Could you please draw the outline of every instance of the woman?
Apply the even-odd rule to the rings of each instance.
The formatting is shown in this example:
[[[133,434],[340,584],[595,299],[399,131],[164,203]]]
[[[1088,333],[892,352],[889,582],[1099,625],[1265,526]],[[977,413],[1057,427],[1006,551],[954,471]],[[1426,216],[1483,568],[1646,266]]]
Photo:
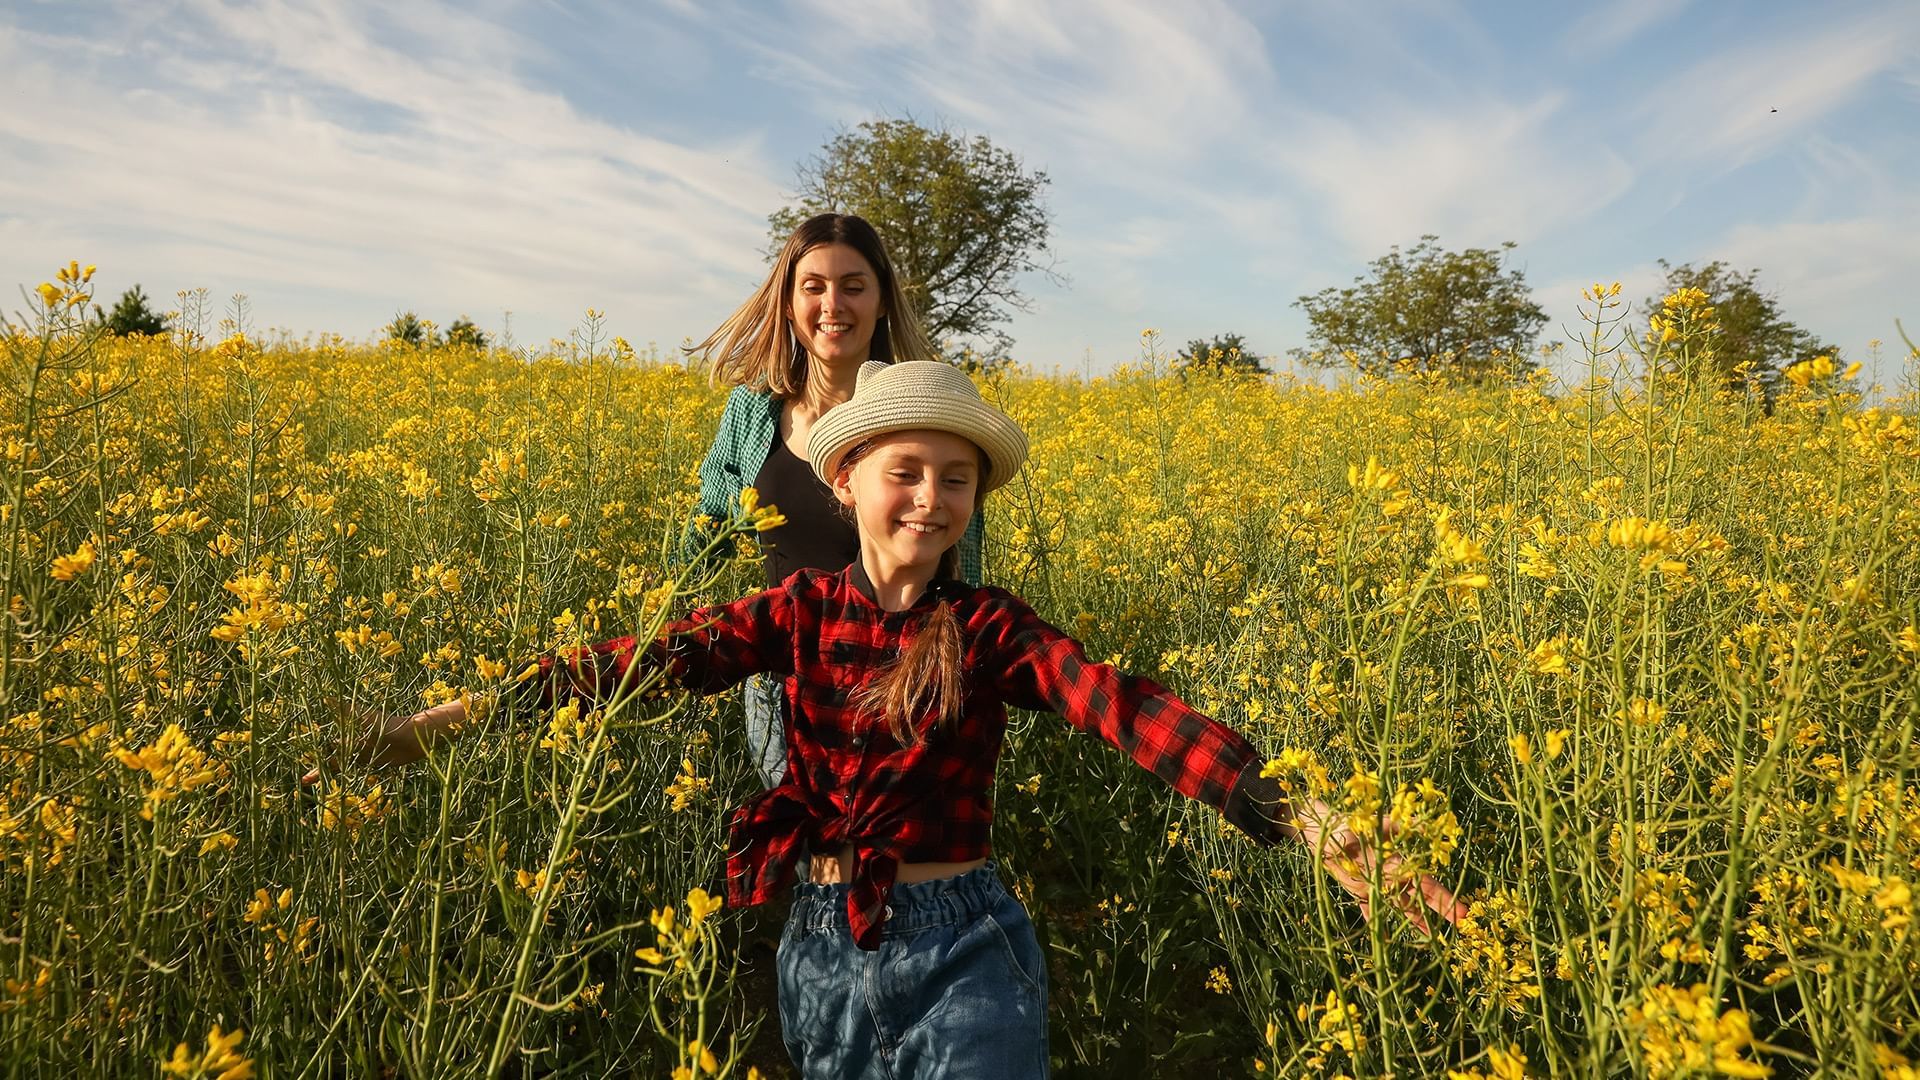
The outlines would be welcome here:
[[[839,571],[857,558],[858,544],[854,527],[805,460],[805,446],[816,422],[851,397],[861,363],[935,358],[878,234],[868,222],[853,215],[821,214],[804,221],[787,240],[767,277],[751,297],[703,341],[686,351],[708,357],[714,382],[733,385],[712,445],[700,466],[701,491],[695,518],[684,539],[683,552],[690,557],[707,548],[702,522],[725,520],[744,486],[752,486],[788,520],[784,526],[758,535],[764,550],[767,586],[776,586],[800,568]],[[748,748],[768,788],[777,784],[785,770],[782,695],[777,681],[757,675],[746,685],[745,696]],[[957,547],[959,577],[978,585],[983,527],[977,514]]]

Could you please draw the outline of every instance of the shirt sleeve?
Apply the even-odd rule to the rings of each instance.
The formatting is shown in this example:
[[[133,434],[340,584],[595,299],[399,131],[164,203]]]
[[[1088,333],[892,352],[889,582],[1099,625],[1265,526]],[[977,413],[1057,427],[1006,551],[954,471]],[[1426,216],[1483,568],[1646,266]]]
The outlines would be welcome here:
[[[702,517],[711,522],[724,521],[730,514],[742,488],[749,480],[740,477],[738,455],[739,429],[747,424],[746,407],[749,401],[737,387],[728,397],[713,440],[699,467],[700,493],[692,514],[681,534],[680,559],[688,562],[701,555],[709,543],[713,531],[710,525],[703,526]],[[723,550],[718,556],[726,557],[732,552]]]
[[[976,509],[969,522],[958,545],[959,575],[969,585],[978,586],[983,584],[984,513]]]
[[[1098,735],[1184,795],[1214,807],[1254,838],[1268,843],[1280,839],[1274,781],[1259,779],[1262,757],[1242,735],[1195,710],[1154,680],[1121,672],[1113,666],[1089,660],[1079,642],[1039,617],[1029,606],[1008,595],[980,636],[1002,700],[1015,707],[1056,712],[1079,730]]]
[[[756,673],[790,674],[792,668],[793,606],[790,594],[782,588],[756,593],[731,603],[698,609],[685,619],[669,624],[658,638],[638,649],[640,670],[629,673],[635,664],[636,638],[629,636],[544,655],[514,697],[523,707],[548,708],[574,700],[601,705],[637,686],[649,669],[663,669],[672,683],[701,694],[717,693]]]

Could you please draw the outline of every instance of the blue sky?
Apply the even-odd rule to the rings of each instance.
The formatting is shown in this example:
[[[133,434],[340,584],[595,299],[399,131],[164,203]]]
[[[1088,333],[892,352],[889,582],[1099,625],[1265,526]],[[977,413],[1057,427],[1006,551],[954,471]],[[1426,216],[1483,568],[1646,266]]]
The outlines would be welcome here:
[[[1024,0],[564,3],[307,0],[12,3],[0,19],[0,284],[34,285],[71,257],[99,264],[107,299],[136,280],[165,302],[186,286],[249,295],[257,327],[368,337],[402,307],[445,322],[462,313],[529,344],[567,333],[588,306],[605,310],[610,332],[668,347],[711,330],[763,274],[767,216],[792,190],[795,166],[844,125],[901,114],[986,135],[1050,175],[1055,255],[1069,283],[1029,282],[1032,309],[1010,323],[1018,360],[1096,371],[1139,357],[1139,330],[1156,326],[1170,342],[1235,330],[1266,354],[1304,342],[1297,296],[1348,282],[1388,248],[1433,232],[1450,248],[1518,242],[1514,256],[1561,335],[1585,282],[1622,280],[1634,300],[1656,291],[1659,258],[1756,268],[1793,319],[1864,360],[1870,338],[1896,342],[1893,318],[1920,323],[1920,4],[1609,0],[1575,6],[1528,3],[1256,3]],[[1904,350],[1888,345],[1876,374],[1896,380]]]

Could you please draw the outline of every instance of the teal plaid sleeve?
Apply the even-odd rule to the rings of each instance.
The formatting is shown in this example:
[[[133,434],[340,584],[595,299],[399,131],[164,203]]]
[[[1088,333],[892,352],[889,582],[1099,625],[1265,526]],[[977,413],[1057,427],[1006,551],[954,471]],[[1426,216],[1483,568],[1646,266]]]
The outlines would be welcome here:
[[[711,532],[702,526],[702,520],[723,521],[730,515],[742,489],[750,484],[763,465],[777,428],[780,402],[770,394],[736,386],[730,394],[711,445],[699,468],[700,494],[691,518],[682,533],[681,559],[695,559],[707,546]]]
[[[978,586],[983,584],[982,555],[984,540],[984,513],[977,510],[971,518],[958,546],[959,574],[968,584]]]

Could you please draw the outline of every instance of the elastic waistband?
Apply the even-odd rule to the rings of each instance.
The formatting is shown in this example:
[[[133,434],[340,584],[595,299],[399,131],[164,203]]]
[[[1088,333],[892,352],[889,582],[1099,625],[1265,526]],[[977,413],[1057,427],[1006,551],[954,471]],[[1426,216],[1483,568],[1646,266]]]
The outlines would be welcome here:
[[[882,932],[883,939],[939,926],[968,924],[995,907],[1009,896],[998,875],[996,863],[990,860],[985,865],[960,875],[922,882],[893,884],[887,904]],[[849,885],[802,882],[795,885],[795,896],[789,919],[807,931],[850,930],[847,908]]]

